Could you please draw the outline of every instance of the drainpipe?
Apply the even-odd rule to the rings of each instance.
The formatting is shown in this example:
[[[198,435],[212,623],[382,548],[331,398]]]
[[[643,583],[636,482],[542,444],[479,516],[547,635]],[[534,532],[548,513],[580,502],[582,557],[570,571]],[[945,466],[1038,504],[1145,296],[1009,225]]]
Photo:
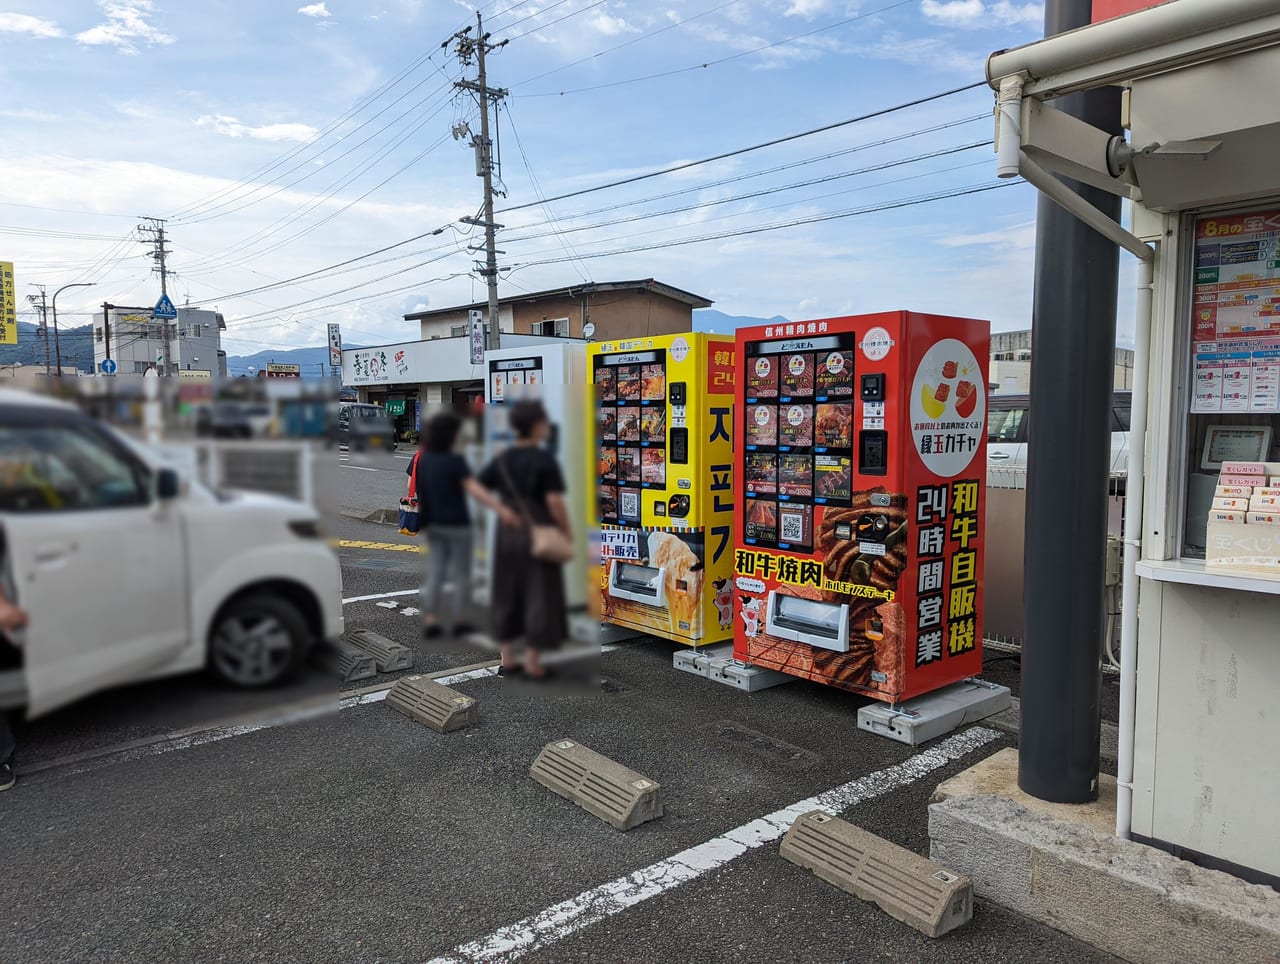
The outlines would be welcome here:
[[[997,130],[996,134],[997,176],[1001,178],[1011,178],[1019,175],[1021,154],[1021,108],[1024,77],[1020,75],[1012,75],[1001,78],[997,99]]]
[[[1144,497],[1145,440],[1148,411],[1148,374],[1153,304],[1154,256],[1140,261],[1135,321],[1134,384],[1130,426],[1125,521],[1123,537],[1124,548],[1122,586],[1119,737],[1117,779],[1116,836],[1129,840],[1132,824],[1136,713],[1136,685],[1138,629],[1138,578],[1135,570],[1141,558]]]
[[[1151,335],[1155,249],[1107,217],[1021,152],[1021,104],[1024,79],[1020,75],[1001,78],[998,91],[997,122],[997,153],[998,175],[1003,178],[1021,176],[1052,200],[1139,259],[1139,276],[1135,317],[1134,384],[1129,437],[1129,454],[1125,512],[1121,628],[1119,746],[1118,750],[1116,836],[1128,840],[1132,827],[1135,735],[1138,615],[1138,580],[1136,569],[1142,555],[1142,537],[1146,427],[1148,412],[1148,372]]]

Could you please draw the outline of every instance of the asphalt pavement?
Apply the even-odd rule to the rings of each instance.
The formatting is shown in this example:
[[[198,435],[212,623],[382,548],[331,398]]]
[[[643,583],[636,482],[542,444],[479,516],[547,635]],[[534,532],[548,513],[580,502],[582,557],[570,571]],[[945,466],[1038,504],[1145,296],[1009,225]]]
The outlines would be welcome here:
[[[564,961],[1101,961],[1109,958],[1052,930],[979,900],[972,924],[935,942],[780,859],[775,838],[740,853],[720,841],[741,839],[744,824],[834,789],[844,817],[912,850],[928,852],[926,802],[938,782],[1010,743],[1004,734],[978,726],[916,750],[856,730],[858,699],[802,680],[749,695],[672,669],[673,644],[641,637],[602,653],[603,686],[566,695],[473,670],[451,685],[479,701],[481,723],[442,737],[381,703],[383,689],[359,693],[314,669],[297,686],[267,694],[231,695],[199,676],[115,691],[24,728],[18,785],[0,798],[0,916],[4,961],[428,961],[433,959]],[[415,591],[426,560],[393,530],[351,517],[403,489],[404,468],[329,463],[342,514],[330,523],[343,565],[348,628],[369,628],[414,648],[418,672],[472,668],[482,657],[460,642],[422,643]],[[666,816],[622,834],[536,784],[527,771],[544,744],[569,736],[663,784]]]

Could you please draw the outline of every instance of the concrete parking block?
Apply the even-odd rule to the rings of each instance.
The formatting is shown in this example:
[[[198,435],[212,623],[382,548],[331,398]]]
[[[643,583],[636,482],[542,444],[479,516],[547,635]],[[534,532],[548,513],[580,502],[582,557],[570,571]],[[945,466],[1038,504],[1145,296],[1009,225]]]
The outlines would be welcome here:
[[[478,704],[476,700],[437,682],[427,676],[411,675],[400,679],[393,685],[386,698],[387,705],[406,716],[429,727],[439,733],[450,733],[479,723]]]
[[[377,674],[376,664],[373,656],[343,641],[338,641],[324,646],[320,654],[320,662],[329,671],[336,674],[342,682],[348,683],[370,678]]]
[[[531,767],[530,775],[543,786],[576,804],[619,830],[624,831],[662,816],[664,809],[661,785],[572,740],[565,739],[546,744]]]
[[[349,632],[343,637],[343,641],[373,657],[379,673],[395,672],[412,669],[414,664],[413,652],[406,647],[393,641],[387,637],[370,630],[360,629]]]
[[[858,898],[873,902],[889,915],[934,939],[971,921],[973,910],[973,883],[968,877],[951,872],[944,867],[819,809],[798,817],[781,842],[780,856],[813,872],[817,877]]]

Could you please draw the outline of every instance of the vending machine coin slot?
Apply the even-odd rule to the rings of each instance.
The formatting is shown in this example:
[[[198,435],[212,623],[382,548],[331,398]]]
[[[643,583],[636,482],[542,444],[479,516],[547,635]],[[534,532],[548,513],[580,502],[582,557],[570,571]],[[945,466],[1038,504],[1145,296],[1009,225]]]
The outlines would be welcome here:
[[[673,464],[686,465],[689,461],[689,437],[687,428],[671,428],[670,433],[670,440],[669,461]]]
[[[691,508],[691,500],[688,495],[678,494],[671,497],[666,508],[671,518],[684,518],[688,516]]]
[[[885,373],[864,373],[861,377],[860,397],[863,402],[873,402],[885,400]]]
[[[886,475],[888,467],[887,451],[888,447],[888,432],[883,430],[864,430],[859,433],[859,473],[863,475]]]

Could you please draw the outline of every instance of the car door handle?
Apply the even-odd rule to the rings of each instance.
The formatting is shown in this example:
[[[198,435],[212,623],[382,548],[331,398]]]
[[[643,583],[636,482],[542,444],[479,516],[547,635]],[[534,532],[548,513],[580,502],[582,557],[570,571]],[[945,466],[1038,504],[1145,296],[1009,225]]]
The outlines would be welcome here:
[[[989,461],[1001,461],[1010,459],[1011,456],[1007,453],[1001,452],[996,452],[994,453],[990,453],[988,457]]]
[[[34,555],[34,561],[39,565],[47,565],[63,561],[75,549],[75,545],[68,543],[61,544],[47,543],[36,548]]]

